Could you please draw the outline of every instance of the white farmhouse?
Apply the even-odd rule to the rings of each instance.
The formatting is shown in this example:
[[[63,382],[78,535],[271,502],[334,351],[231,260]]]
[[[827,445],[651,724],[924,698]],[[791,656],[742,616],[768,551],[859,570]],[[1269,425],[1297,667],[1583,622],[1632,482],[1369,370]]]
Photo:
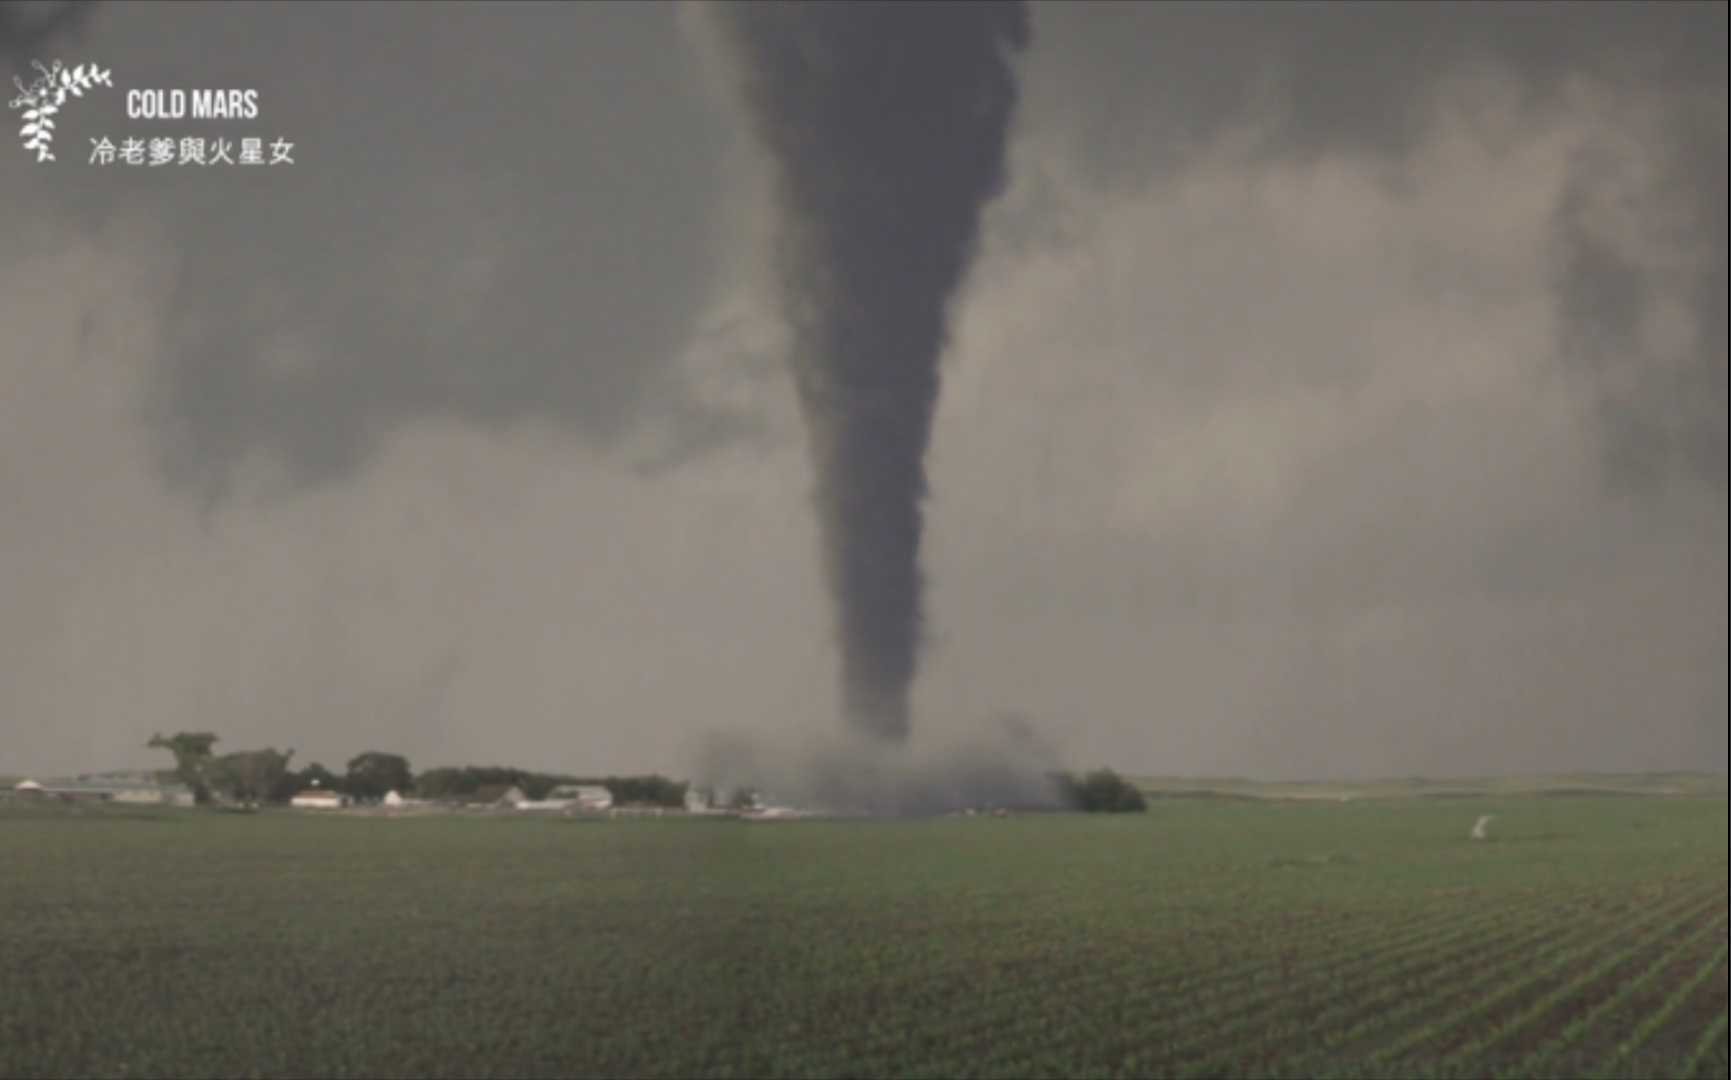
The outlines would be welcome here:
[[[328,810],[343,809],[350,805],[350,799],[345,795],[331,790],[311,789],[299,793],[292,797],[291,806],[295,808]]]

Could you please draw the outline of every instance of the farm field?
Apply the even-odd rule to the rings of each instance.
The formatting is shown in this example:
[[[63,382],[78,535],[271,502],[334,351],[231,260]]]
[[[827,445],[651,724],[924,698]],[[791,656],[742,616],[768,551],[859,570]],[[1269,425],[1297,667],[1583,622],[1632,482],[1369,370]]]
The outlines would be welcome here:
[[[493,818],[344,818],[297,814],[0,806],[0,1077],[386,1077],[1726,1077],[1727,804],[1723,794],[1674,797],[1461,793],[1451,798],[1304,800],[1157,797],[1145,816],[1052,815],[894,822],[576,821]],[[1488,842],[1466,840],[1479,814],[1496,815]]]

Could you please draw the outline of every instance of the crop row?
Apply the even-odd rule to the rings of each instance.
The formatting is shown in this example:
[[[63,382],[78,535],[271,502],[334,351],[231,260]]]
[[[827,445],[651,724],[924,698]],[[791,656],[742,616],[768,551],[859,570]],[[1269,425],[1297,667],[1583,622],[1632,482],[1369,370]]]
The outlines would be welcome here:
[[[1384,1030],[1397,1029],[1417,1015],[1437,1009],[1442,1002],[1428,995],[1438,985],[1453,987],[1459,994],[1476,995],[1487,985],[1496,985],[1530,961],[1522,951],[1508,947],[1513,944],[1535,951],[1572,935],[1567,927],[1536,932],[1525,926],[1486,940],[1480,947],[1452,955],[1446,962],[1427,968],[1417,967],[1378,982],[1369,997],[1349,999],[1310,1018],[1282,1018],[1284,1022],[1270,1025],[1258,1047],[1248,1053],[1244,1048],[1210,1057],[1186,1073],[1248,1075],[1259,1070],[1267,1075],[1300,1075],[1316,1061],[1339,1056],[1343,1048],[1376,1039]],[[1486,957],[1499,958],[1486,964]]]
[[[1238,1054],[1225,1053],[1196,1065],[1191,1073],[1203,1075],[1303,1075],[1326,1058],[1341,1059],[1350,1048],[1374,1041],[1383,1031],[1398,1030],[1414,1017],[1448,1008],[1451,1002],[1480,1000],[1487,988],[1506,985],[1511,976],[1530,965],[1545,945],[1566,947],[1583,938],[1597,939],[1601,929],[1593,923],[1572,923],[1571,917],[1595,905],[1589,900],[1564,908],[1549,908],[1553,926],[1562,927],[1549,933],[1511,935],[1486,950],[1473,950],[1417,977],[1382,979],[1368,999],[1347,1002],[1301,1022],[1290,1021],[1268,1032],[1258,1047]],[[1483,952],[1493,951],[1512,939],[1523,948],[1509,950],[1499,964],[1481,965]],[[1436,986],[1449,988],[1441,998],[1433,993]],[[1465,972],[1472,976],[1464,983],[1457,978]]]
[[[1095,969],[1097,977],[1110,985],[1081,987],[1074,982],[1040,977],[1027,991],[988,1001],[974,1009],[976,1039],[961,1039],[952,1015],[946,1014],[942,1040],[949,1060],[965,1060],[993,1076],[1035,1054],[1048,1059],[1076,1061],[1082,1054],[1100,1061],[1114,1057],[1144,1073],[1155,1061],[1146,1054],[1174,1032],[1196,1027],[1204,1018],[1224,1017],[1228,1020],[1182,1043],[1168,1043],[1159,1060],[1178,1062],[1209,1042],[1240,1035],[1291,1009],[1305,1008],[1302,991],[1295,993],[1291,979],[1296,975],[1308,987],[1324,975],[1351,975],[1353,963],[1384,965],[1392,959],[1409,962],[1413,972],[1421,971],[1464,939],[1475,939],[1480,947],[1469,951],[1473,958],[1511,944],[1531,946],[1530,917],[1574,914],[1539,896],[1531,900],[1531,911],[1475,908],[1469,916],[1459,909],[1444,911],[1418,928],[1407,926],[1404,934],[1366,941],[1363,933],[1319,935],[1326,944],[1337,945],[1344,936],[1360,948],[1324,968],[1270,969],[1266,948],[1252,949],[1250,960],[1180,980],[1159,979],[1125,986],[1121,980],[1132,977],[1115,967]],[[882,1046],[861,1065],[868,1072],[894,1071],[887,1067],[906,1050],[907,1029],[892,1024],[883,1034],[895,1046]],[[1174,1008],[1150,1027],[1138,1027],[1139,1012],[1170,1003]],[[1316,938],[1290,950],[1305,959],[1326,951],[1313,948]],[[1124,1032],[1125,1039],[1098,1040],[1108,1027]],[[1243,995],[1246,980],[1262,989],[1248,1000]],[[854,1062],[865,1046],[843,1051]],[[1505,928],[1484,941],[1485,932],[1500,923]],[[1120,1052],[1105,1054],[1112,1042],[1123,1046]]]
[[[1680,922],[1723,900],[1717,895],[1710,901],[1702,903],[1697,896],[1680,899],[1650,914],[1648,918],[1613,935],[1609,941],[1597,934],[1589,934],[1585,942],[1528,959],[1529,971],[1524,977],[1501,985],[1498,989],[1435,1016],[1429,1023],[1414,1028],[1362,1058],[1355,1073],[1369,1077],[1383,1075],[1393,1064],[1436,1041],[1466,1043],[1458,1049],[1474,1048],[1484,1040],[1458,1037],[1467,1025],[1491,1015],[1506,1002],[1517,1001],[1536,987],[1542,986],[1589,960],[1601,946],[1636,939],[1617,954],[1618,958],[1664,938]],[[1451,1055],[1451,1064],[1460,1061],[1460,1054]]]
[[[1220,1012],[1198,1009],[1175,1023],[1137,1034],[1144,1046],[1154,1037],[1165,1043],[1160,1055],[1166,1062],[1190,1062],[1178,1075],[1212,1075],[1236,1061],[1245,1053],[1247,1038],[1254,1033],[1260,1045],[1302,1032],[1313,1038],[1317,1028],[1357,1012],[1362,1006],[1352,989],[1369,985],[1400,988],[1424,976],[1432,978],[1465,964],[1474,964],[1513,944],[1530,942],[1533,931],[1526,918],[1511,920],[1509,912],[1478,909],[1466,918],[1457,911],[1455,920],[1404,945],[1386,945],[1375,936],[1362,943],[1362,948],[1331,963],[1300,969],[1279,981],[1269,983],[1260,994]],[[1172,1040],[1167,1034],[1174,1025],[1187,1031],[1187,1036]]]
[[[1363,962],[1363,957],[1343,946],[1362,945],[1375,931],[1350,926],[1288,940],[1273,948],[1266,942],[1256,944],[1229,964],[1217,963],[1209,969],[1174,978],[1140,980],[1126,987],[1118,983],[1098,997],[1110,1002],[1110,1016],[1126,1030],[1135,1030],[1137,1046],[1146,1046],[1175,1029],[1197,1030],[1205,1018],[1229,1025],[1243,1018],[1264,1014],[1272,1001],[1286,1000],[1292,987],[1293,959],[1329,958],[1314,975],[1331,975]],[[1377,944],[1397,955],[1426,950],[1438,936],[1446,938],[1461,931],[1459,912],[1439,911],[1416,923],[1408,923],[1397,933],[1385,933]],[[1151,1029],[1134,1027],[1152,1012],[1163,1013]],[[1061,1001],[1089,1000],[1060,989],[1056,997]],[[1093,1043],[1084,1032],[1070,1038]],[[1048,1048],[1057,1052],[1067,1048],[1056,1044]]]
[[[1601,1064],[1594,1074],[1596,1080],[1603,1080],[1614,1075],[1620,1067],[1636,1053],[1658,1032],[1715,976],[1722,976],[1727,956],[1727,945],[1722,941],[1711,959],[1702,966],[1694,976],[1681,984],[1660,1009],[1648,1016]],[[1719,925],[1724,926],[1723,916]]]
[[[1271,969],[1265,950],[1252,950],[1233,964],[1216,968],[1205,977],[1135,980],[1120,967],[1084,958],[1084,962],[1035,966],[1031,986],[1023,992],[975,993],[958,999],[975,1019],[965,1020],[956,1002],[931,1002],[934,1012],[917,1019],[899,1010],[858,1032],[866,1038],[831,1046],[840,1059],[863,1063],[866,1071],[884,1071],[909,1050],[910,1024],[922,1018],[932,1035],[926,1052],[950,1060],[966,1060],[994,1074],[1014,1062],[1028,1062],[1031,1055],[1075,1061],[1079,1053],[1101,1060],[1104,1048],[1093,1035],[1107,1024],[1135,1037],[1131,1049],[1145,1050],[1176,1030],[1195,1027],[1201,1017],[1228,1019],[1183,1043],[1168,1043],[1161,1060],[1182,1061],[1209,1039],[1239,1036],[1259,1024],[1275,1023],[1291,1009],[1303,1008],[1303,998],[1292,993],[1291,972]],[[1478,909],[1464,920],[1460,911],[1446,912],[1419,929],[1410,928],[1390,946],[1374,941],[1370,953],[1379,964],[1448,951],[1439,941],[1460,941],[1499,921],[1516,928],[1494,936],[1486,951],[1511,942],[1528,947],[1551,935],[1521,935],[1524,911]],[[1586,898],[1566,909],[1534,897],[1535,911],[1563,925],[1615,893],[1608,890],[1604,897]],[[1137,1028],[1135,1010],[1168,1003],[1185,1005],[1184,1013],[1170,1012],[1150,1028]],[[1335,944],[1349,933],[1331,929],[1291,949],[1306,959],[1319,953],[1314,944]],[[1347,958],[1323,968],[1298,969],[1307,984],[1348,971],[1353,961]],[[1249,1000],[1243,997],[1245,981],[1263,990]],[[783,1031],[795,1043],[811,1029]],[[1444,969],[1452,972],[1469,965],[1463,957]],[[1518,968],[1531,960],[1516,954],[1509,967]],[[1350,1008],[1342,1005],[1328,1016],[1332,1023]],[[1597,937],[1598,929],[1589,924],[1580,932]],[[1647,913],[1650,919],[1663,918],[1663,909]],[[1376,1034],[1360,1025],[1357,1035]],[[1151,1061],[1144,1056],[1138,1059],[1144,1070]],[[936,1014],[945,1022],[932,1027]]]
[[[986,1046],[1003,1046],[1007,1028],[1021,1012],[1042,1012],[1049,1017],[1066,1002],[1087,1003],[1092,1007],[1111,1000],[1113,1014],[1128,1021],[1162,999],[1234,992],[1221,984],[1233,984],[1266,967],[1269,951],[1264,941],[1252,936],[1227,955],[1215,954],[1211,968],[1201,972],[1188,965],[1164,971],[1160,964],[1170,958],[1161,951],[1126,953],[1125,949],[1016,950],[1001,954],[997,965],[983,959],[974,963],[999,969],[958,973],[952,949],[932,952],[935,963],[949,968],[949,976],[923,986],[918,996],[900,994],[903,979],[913,973],[902,971],[894,986],[875,987],[870,999],[899,1014],[910,1004],[941,1010],[946,1020],[943,1043],[963,1058]],[[862,1004],[858,968],[824,992],[802,981],[790,1006],[801,1017],[821,1016]],[[899,1052],[907,1031],[892,1025],[879,1032],[861,1030],[833,1047],[840,1055],[852,1056]],[[1354,925],[1319,924],[1295,944],[1332,946],[1364,933]],[[1408,930],[1413,934],[1447,926],[1453,917],[1445,911]],[[1035,996],[1047,999],[1037,1010],[1027,1007]],[[1018,968],[1032,979],[1015,978]],[[1138,965],[1133,974],[1124,970],[1132,963]],[[1089,992],[1097,984],[1101,992]]]
[[[1729,1017],[1726,1011],[1722,1011],[1717,1018],[1704,1034],[1682,1073],[1687,1077],[1696,1077],[1702,1075],[1708,1063],[1716,1053],[1723,1064],[1727,1051],[1728,1021]]]
[[[1628,1002],[1638,999],[1654,982],[1673,969],[1677,962],[1690,956],[1702,941],[1725,924],[1725,916],[1722,911],[1716,918],[1690,933],[1648,964],[1635,978],[1623,980],[1615,991],[1605,996],[1594,1007],[1573,1014],[1569,1023],[1515,1066],[1499,1075],[1499,1080],[1509,1080],[1513,1076],[1526,1076],[1548,1069],[1564,1051],[1580,1042],[1586,1034],[1596,1029]],[[1568,997],[1568,988],[1536,1005],[1529,1019],[1535,1020],[1547,1010],[1562,1004]],[[1584,978],[1581,985],[1589,985],[1611,973],[1605,970]],[[1624,1056],[1636,1046],[1625,1043]]]
[[[1124,1054],[1155,1044],[1174,1029],[1195,1028],[1203,1017],[1219,1018],[1228,1023],[1265,1014],[1271,1003],[1285,1000],[1291,989],[1292,958],[1334,957],[1318,974],[1334,974],[1364,960],[1349,945],[1363,946],[1374,931],[1351,924],[1317,926],[1313,932],[1273,947],[1258,941],[1202,971],[1189,970],[1179,975],[1155,976],[1152,966],[1126,971],[1126,961],[1093,964],[1093,984],[1085,987],[1043,979],[1024,993],[995,1004],[991,1017],[968,1026],[969,1034],[952,1044],[959,1058],[977,1061],[989,1071],[1035,1045],[1045,1054],[1065,1055],[1073,1049],[1101,1049],[1098,1027],[1105,1026],[1126,1034],[1134,1032],[1134,1043],[1122,1046]],[[1460,912],[1443,910],[1401,927],[1400,933],[1385,933],[1371,944],[1398,955],[1429,949],[1437,938],[1462,933]],[[1039,1013],[1040,1020],[1031,1025],[1016,1019],[1020,1013]],[[1160,1014],[1151,1028],[1145,1026],[1151,1013]]]
[[[1489,1050],[1539,1024],[1583,992],[1615,978],[1616,974],[1632,965],[1638,965],[1655,949],[1674,937],[1688,920],[1698,916],[1700,911],[1694,911],[1610,954],[1569,982],[1555,988],[1508,1019],[1476,1034],[1453,1051],[1443,1062],[1445,1068],[1467,1064],[1482,1059]],[[1567,1041],[1542,1049],[1541,1056],[1546,1063],[1567,1045]],[[1704,928],[1680,948],[1679,955],[1707,933],[1709,928]],[[1718,906],[1722,901],[1713,900],[1706,907]],[[1572,1041],[1570,1033],[1565,1029],[1564,1038]],[[1516,1075],[1528,1075],[1517,1068]],[[1662,956],[1661,963],[1672,958]],[[1535,1072],[1541,1063],[1534,1062]],[[1576,1037],[1586,1028],[1572,1034]]]

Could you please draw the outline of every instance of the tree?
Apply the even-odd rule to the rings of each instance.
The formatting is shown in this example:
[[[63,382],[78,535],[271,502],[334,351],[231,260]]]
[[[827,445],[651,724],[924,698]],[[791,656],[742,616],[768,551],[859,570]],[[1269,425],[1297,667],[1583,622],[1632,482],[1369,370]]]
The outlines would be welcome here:
[[[266,801],[274,803],[287,803],[303,789],[302,774],[294,771],[286,770],[278,776],[264,796]]]
[[[658,774],[645,777],[612,777],[603,782],[617,802],[623,804],[642,804],[676,808],[683,807],[688,784],[675,782]]]
[[[180,732],[166,738],[157,732],[146,744],[147,748],[167,750],[175,757],[176,765],[173,774],[177,780],[191,790],[198,802],[209,802],[210,788],[205,773],[212,759],[212,748],[219,740],[216,735],[206,732]]]
[[[1133,783],[1108,769],[1103,769],[1079,778],[1070,775],[1063,778],[1063,785],[1071,803],[1080,811],[1095,813],[1101,812],[1112,813],[1145,812],[1147,808],[1145,797]]]
[[[423,798],[434,799],[444,798],[462,793],[463,770],[456,767],[439,767],[422,772],[415,780],[415,792]]]
[[[531,773],[514,768],[490,766],[484,767],[468,766],[464,767],[443,767],[427,770],[414,779],[414,786],[418,794],[425,798],[435,799],[470,794],[482,787],[494,785],[521,785],[526,793],[532,795]]]
[[[688,785],[657,775],[641,777],[612,777],[602,780],[560,774],[538,773],[515,768],[494,766],[440,767],[426,770],[414,778],[414,791],[423,798],[441,799],[470,794],[483,787],[495,785],[514,785],[520,787],[528,798],[535,800],[544,799],[553,788],[568,785],[590,785],[606,787],[618,804],[645,804],[676,808],[683,808]]]
[[[358,798],[382,798],[391,791],[404,792],[410,791],[415,782],[409,761],[402,756],[379,752],[365,752],[348,762],[344,785],[346,792]]]
[[[278,789],[283,777],[288,774],[288,763],[295,751],[279,752],[274,747],[262,750],[239,752],[212,759],[205,767],[206,781],[213,791],[240,801],[261,801],[271,797]]]

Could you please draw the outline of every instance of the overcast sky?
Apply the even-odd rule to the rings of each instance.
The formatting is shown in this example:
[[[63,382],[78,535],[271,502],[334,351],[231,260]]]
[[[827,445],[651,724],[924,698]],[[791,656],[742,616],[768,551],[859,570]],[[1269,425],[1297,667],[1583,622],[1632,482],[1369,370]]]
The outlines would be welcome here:
[[[705,732],[750,731],[788,738],[837,725],[837,672],[801,430],[772,289],[765,165],[722,76],[705,22],[677,4],[522,4],[114,4],[46,25],[52,4],[0,7],[0,63],[29,83],[31,59],[103,66],[115,84],[66,103],[48,164],[11,141],[0,163],[0,772],[69,771],[148,764],[153,731],[213,730],[228,750],[274,744],[335,767],[368,748],[405,752],[415,764],[496,763],[588,773],[685,769]],[[930,646],[915,694],[916,739],[1006,711],[1027,715],[1076,764],[1166,774],[1333,778],[1580,770],[1726,769],[1726,4],[1244,5],[1035,4],[1006,195],[987,212],[983,250],[956,306],[930,465]],[[90,165],[90,141],[163,135],[292,141],[292,166]],[[128,88],[256,88],[261,115],[229,123],[127,119]]]

